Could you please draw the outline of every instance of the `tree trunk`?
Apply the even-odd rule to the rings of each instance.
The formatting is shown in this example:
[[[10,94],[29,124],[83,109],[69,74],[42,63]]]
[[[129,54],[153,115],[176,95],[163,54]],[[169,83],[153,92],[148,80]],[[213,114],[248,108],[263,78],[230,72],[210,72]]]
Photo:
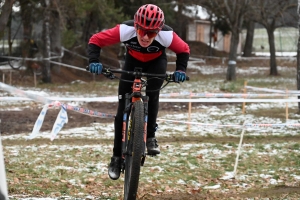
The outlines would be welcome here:
[[[4,31],[6,27],[8,20],[9,17],[12,10],[12,6],[14,2],[14,0],[5,0],[4,4],[1,8],[0,21],[0,38],[2,38],[4,34]]]
[[[50,36],[51,46],[51,51],[55,54],[50,56],[60,56],[61,54],[61,38],[60,20],[59,12],[56,10],[52,9],[51,14],[50,22],[51,32]],[[55,72],[59,73],[60,71],[60,66],[54,65],[52,69],[56,71]],[[55,61],[59,62],[62,60],[60,59],[55,59]],[[54,2],[52,1],[51,1],[52,3]]]
[[[176,1],[178,2],[178,10],[176,18],[177,16],[177,29],[179,37],[183,38],[182,30],[183,32],[182,27],[184,22],[183,21],[183,12],[184,4],[183,0]]]
[[[275,44],[274,29],[267,28],[268,38],[269,42],[270,56],[270,75],[273,75],[274,76],[278,75],[276,59],[276,53]]]
[[[44,16],[43,33],[43,37],[45,42],[44,51],[44,58],[47,58],[44,60],[43,75],[43,81],[46,83],[51,83],[51,73],[50,64],[49,60],[46,60],[51,56],[50,47],[51,47],[50,40],[50,30],[49,26],[50,18],[50,12],[49,8],[50,0],[45,0],[45,9]]]
[[[21,15],[23,27],[23,38],[26,39],[31,39],[32,27],[32,7],[31,0],[22,0],[21,2],[20,0]]]
[[[249,21],[247,25],[247,32],[245,44],[244,46],[243,57],[251,57],[252,55],[252,48],[253,44],[254,32],[255,23],[253,21]]]
[[[229,81],[235,81],[236,79],[236,65],[237,49],[239,41],[239,34],[237,30],[236,31],[232,31],[230,47],[229,57],[229,61],[228,66],[226,80]]]
[[[208,56],[212,56],[212,35],[213,25],[212,14],[210,14],[210,23],[209,38],[209,48],[208,46],[209,50],[208,52],[209,52]]]
[[[299,14],[298,23],[298,37],[297,52],[297,90],[300,90],[300,0],[298,0],[298,16]],[[300,102],[298,102],[298,112],[300,112]],[[300,99],[300,96],[298,96],[298,99]]]
[[[85,19],[84,26],[83,24],[82,31],[82,43],[86,45],[85,48],[87,47],[88,43],[89,40],[93,33],[94,35],[95,31],[96,29],[97,31],[97,21],[98,21],[96,16],[94,12],[89,12],[91,13],[88,13]]]

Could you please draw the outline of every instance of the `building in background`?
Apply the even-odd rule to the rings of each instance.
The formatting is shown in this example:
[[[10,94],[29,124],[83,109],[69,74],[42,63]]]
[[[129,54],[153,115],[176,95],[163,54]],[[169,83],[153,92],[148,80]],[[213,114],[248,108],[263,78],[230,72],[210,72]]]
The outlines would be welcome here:
[[[298,33],[298,29],[293,27],[281,27],[283,28],[278,28],[274,31],[276,52],[277,56],[295,55],[297,50]],[[209,20],[194,20],[194,22],[187,25],[187,41],[196,41],[204,43],[209,46],[210,40],[210,32],[211,26]],[[269,56],[269,46],[268,35],[266,29],[256,24],[255,29],[253,43],[253,53],[256,55],[265,56]],[[223,36],[221,31],[216,30],[212,30],[211,40],[213,48],[220,51],[224,51],[228,53],[230,50],[230,44],[231,36],[230,34]],[[238,54],[241,55],[243,50],[243,46],[245,42],[247,32],[245,28],[240,34],[240,38],[237,51]]]
[[[208,45],[209,47],[210,41],[210,34],[211,24],[209,20],[194,20],[194,22],[193,23],[189,23],[187,27],[187,41],[196,41],[204,43]],[[221,32],[216,30],[212,30],[211,41],[213,49],[214,47],[216,50],[228,52],[230,51],[230,46],[231,34],[223,36]],[[242,50],[242,43],[240,39],[240,41],[238,47],[238,54],[240,54]],[[241,39],[241,35],[240,38]]]

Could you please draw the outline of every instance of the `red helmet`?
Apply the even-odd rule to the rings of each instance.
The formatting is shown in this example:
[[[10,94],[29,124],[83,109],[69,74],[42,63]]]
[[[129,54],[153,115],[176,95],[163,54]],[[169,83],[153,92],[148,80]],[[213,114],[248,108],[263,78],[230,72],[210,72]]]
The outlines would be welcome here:
[[[162,10],[157,6],[152,4],[145,4],[138,9],[134,16],[134,25],[137,26],[137,25],[144,29],[149,30],[157,29],[161,30],[163,26],[165,21],[164,18],[164,14]]]

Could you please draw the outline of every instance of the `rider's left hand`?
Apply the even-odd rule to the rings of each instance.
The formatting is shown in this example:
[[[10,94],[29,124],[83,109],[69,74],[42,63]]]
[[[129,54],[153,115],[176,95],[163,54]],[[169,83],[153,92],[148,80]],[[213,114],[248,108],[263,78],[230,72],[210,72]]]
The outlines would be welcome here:
[[[89,71],[92,73],[94,73],[98,75],[101,74],[103,67],[101,63],[90,63],[89,66]]]
[[[178,83],[179,82],[184,82],[186,79],[186,75],[184,71],[178,70],[179,71],[175,71],[173,74],[174,81]]]

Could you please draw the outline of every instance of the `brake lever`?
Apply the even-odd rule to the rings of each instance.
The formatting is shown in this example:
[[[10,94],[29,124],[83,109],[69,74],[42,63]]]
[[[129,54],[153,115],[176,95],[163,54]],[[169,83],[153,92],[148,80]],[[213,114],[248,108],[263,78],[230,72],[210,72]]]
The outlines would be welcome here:
[[[104,68],[101,74],[102,74],[106,77],[110,79],[115,79],[116,77],[108,68]]]
[[[165,80],[168,82],[172,82],[179,83],[181,82],[176,82],[174,79],[173,74],[168,74],[168,76],[167,74]],[[189,81],[190,79],[190,77],[188,76],[186,76],[186,81]]]
[[[173,78],[173,74],[167,74],[165,80],[168,82],[174,82]]]

